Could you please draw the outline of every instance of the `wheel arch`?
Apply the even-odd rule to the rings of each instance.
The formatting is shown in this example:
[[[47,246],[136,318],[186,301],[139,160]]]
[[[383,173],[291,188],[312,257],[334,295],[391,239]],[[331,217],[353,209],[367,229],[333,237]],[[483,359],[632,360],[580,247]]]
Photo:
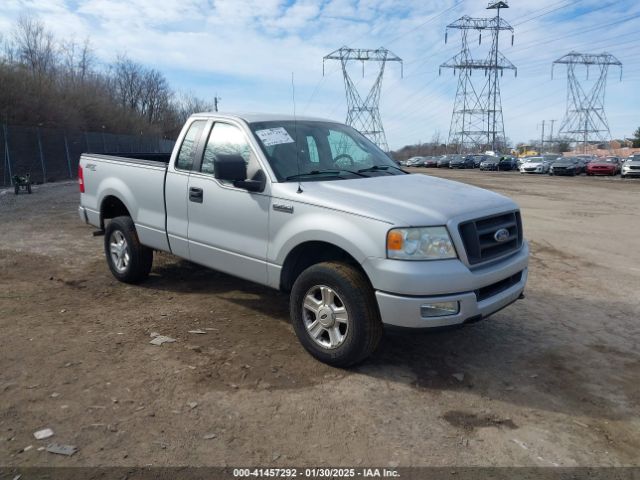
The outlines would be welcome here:
[[[359,270],[368,281],[368,277],[359,261],[345,249],[326,241],[317,241],[306,241],[294,247],[286,256],[281,271],[279,289],[285,292],[289,292],[298,276],[306,269],[313,265],[324,262],[331,261],[336,261],[348,264]]]
[[[120,216],[127,216],[132,217],[129,209],[126,205],[117,195],[111,194],[105,195],[100,204],[100,226],[103,231],[105,227],[105,220],[114,218]]]

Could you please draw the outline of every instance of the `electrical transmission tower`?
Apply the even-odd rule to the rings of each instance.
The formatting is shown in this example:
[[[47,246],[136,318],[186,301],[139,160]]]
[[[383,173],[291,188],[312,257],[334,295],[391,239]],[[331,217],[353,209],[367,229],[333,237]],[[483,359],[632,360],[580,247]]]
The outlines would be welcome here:
[[[610,131],[604,108],[606,80],[609,66],[620,66],[620,80],[622,76],[622,63],[612,55],[608,53],[596,54],[584,54],[572,52],[553,62],[552,67],[552,77],[555,64],[565,64],[567,68],[567,104],[565,116],[560,126],[559,135],[564,137],[573,142],[583,142],[583,148],[586,153],[588,143],[594,141],[601,143],[607,143],[611,138]],[[587,92],[576,75],[576,66],[586,66],[588,81],[589,66],[596,66],[599,72],[599,77]]]
[[[497,15],[492,18],[474,18],[464,16],[447,26],[445,37],[445,44],[450,29],[461,30],[462,46],[460,52],[439,67],[442,68],[453,68],[454,75],[458,72],[458,84],[447,145],[456,146],[458,153],[470,151],[478,151],[485,146],[490,146],[492,150],[496,151],[505,144],[505,139],[499,81],[498,75],[502,76],[505,70],[514,70],[517,76],[517,69],[499,50],[499,32],[506,29],[512,33],[511,43],[513,44],[513,28],[504,20],[500,18],[500,8],[509,8],[505,1],[491,1],[486,9],[497,9]],[[474,59],[469,46],[468,35],[471,30],[478,32],[480,45],[482,40],[482,33],[486,31],[491,35],[491,47],[485,59]],[[471,78],[473,70],[478,70],[484,73],[484,78],[474,83]]]
[[[354,49],[343,47],[323,57],[323,76],[324,74],[324,63],[328,60],[339,60],[342,66],[348,109],[346,124],[355,128],[385,151],[389,150],[379,111],[379,104],[383,74],[387,62],[394,61],[400,62],[402,71],[402,59],[385,48],[373,49]],[[364,78],[364,65],[366,61],[378,62],[379,67],[377,76],[369,92],[363,100],[348,72],[347,68],[349,61],[362,61],[362,73]]]

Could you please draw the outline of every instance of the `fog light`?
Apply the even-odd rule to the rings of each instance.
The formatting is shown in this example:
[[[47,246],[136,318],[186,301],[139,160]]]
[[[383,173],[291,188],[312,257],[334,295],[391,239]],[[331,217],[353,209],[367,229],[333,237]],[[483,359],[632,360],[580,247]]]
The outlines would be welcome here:
[[[459,313],[459,304],[456,300],[452,302],[441,302],[426,304],[422,305],[420,310],[421,312],[421,317],[435,317],[453,315]]]

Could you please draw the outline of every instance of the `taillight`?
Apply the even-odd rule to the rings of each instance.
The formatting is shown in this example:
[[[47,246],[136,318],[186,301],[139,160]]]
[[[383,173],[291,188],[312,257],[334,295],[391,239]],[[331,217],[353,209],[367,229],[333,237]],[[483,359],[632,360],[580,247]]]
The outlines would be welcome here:
[[[80,192],[81,193],[85,193],[85,187],[83,173],[83,169],[81,165],[79,165],[78,168],[78,181]]]

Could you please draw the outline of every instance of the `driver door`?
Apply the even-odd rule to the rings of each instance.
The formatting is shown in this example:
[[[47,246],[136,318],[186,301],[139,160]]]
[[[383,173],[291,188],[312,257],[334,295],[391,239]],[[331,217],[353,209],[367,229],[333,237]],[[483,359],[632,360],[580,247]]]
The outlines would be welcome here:
[[[196,166],[189,177],[188,236],[191,260],[220,271],[263,284],[267,284],[267,268],[266,261],[268,238],[268,225],[270,201],[270,184],[267,180],[264,192],[252,192],[234,187],[231,183],[219,180],[214,177],[214,160],[218,154],[241,154],[247,163],[247,174],[250,179],[261,172],[261,167],[244,131],[238,126],[228,122],[215,122],[212,127],[205,144],[200,165]]]

